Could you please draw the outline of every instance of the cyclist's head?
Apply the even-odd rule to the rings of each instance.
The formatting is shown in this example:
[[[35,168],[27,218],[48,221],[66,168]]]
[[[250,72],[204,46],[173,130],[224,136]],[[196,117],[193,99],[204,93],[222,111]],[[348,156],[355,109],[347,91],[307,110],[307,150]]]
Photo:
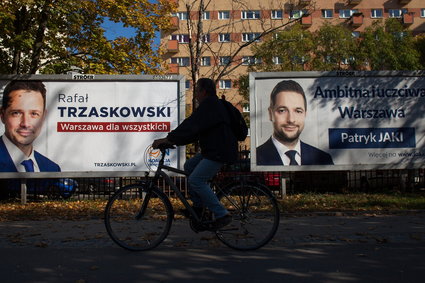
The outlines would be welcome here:
[[[208,78],[200,78],[197,82],[197,87],[199,91],[205,91],[206,95],[208,96],[212,96],[216,95],[216,86],[214,81]]]

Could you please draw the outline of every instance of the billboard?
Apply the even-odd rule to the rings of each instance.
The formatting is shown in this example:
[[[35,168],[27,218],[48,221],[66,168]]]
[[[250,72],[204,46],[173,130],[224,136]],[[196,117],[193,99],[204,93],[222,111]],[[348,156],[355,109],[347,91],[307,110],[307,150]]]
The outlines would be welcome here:
[[[368,72],[337,71],[333,72],[296,72],[250,73],[251,149],[251,169],[255,171],[342,170],[422,168],[425,160],[425,79],[424,72]]]
[[[146,150],[154,139],[165,137],[170,130],[176,127],[185,116],[184,87],[184,78],[180,76],[129,76],[83,75],[75,74],[47,76],[37,75],[30,76],[28,80],[41,80],[46,87],[46,116],[39,134],[33,142],[34,151],[38,154],[57,164],[62,172],[135,172],[148,171],[150,166],[155,165],[157,156],[155,152],[145,157]],[[166,161],[167,165],[178,167],[182,162],[179,157],[184,155],[181,150],[168,151]],[[1,95],[6,84],[12,80],[8,77],[0,77]],[[15,172],[4,169],[9,165],[4,161],[0,161],[2,165],[0,172]],[[0,124],[0,134],[4,141],[5,123]],[[43,172],[43,164],[38,164],[39,172]],[[6,147],[11,148],[11,143],[6,140]],[[17,172],[24,172],[21,167]],[[22,79],[17,76],[12,79]]]

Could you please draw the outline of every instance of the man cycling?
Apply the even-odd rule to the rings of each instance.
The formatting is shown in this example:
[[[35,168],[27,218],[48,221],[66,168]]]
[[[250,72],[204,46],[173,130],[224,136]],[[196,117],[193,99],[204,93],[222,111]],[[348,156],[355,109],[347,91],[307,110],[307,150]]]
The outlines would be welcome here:
[[[232,131],[229,120],[230,118],[224,105],[217,96],[215,82],[207,78],[202,78],[197,81],[194,95],[199,106],[195,109],[191,115],[187,118],[175,129],[168,134],[166,138],[158,139],[153,142],[153,147],[158,148],[161,144],[180,145],[185,145],[198,141],[200,146],[201,152],[185,162],[184,169],[190,174],[188,180],[190,196],[193,203],[193,207],[196,212],[200,214],[203,207],[207,207],[214,215],[214,221],[212,225],[215,229],[219,229],[227,225],[232,221],[232,217],[219,201],[208,183],[212,179],[225,163],[232,163],[237,160],[238,150],[238,142]]]

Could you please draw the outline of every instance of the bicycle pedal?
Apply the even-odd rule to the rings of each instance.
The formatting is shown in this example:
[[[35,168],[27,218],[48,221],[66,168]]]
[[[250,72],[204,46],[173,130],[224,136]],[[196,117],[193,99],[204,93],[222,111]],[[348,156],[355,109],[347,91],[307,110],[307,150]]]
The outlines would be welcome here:
[[[197,222],[196,220],[192,219],[190,219],[190,226],[193,231],[197,233],[205,231],[207,231],[207,227],[205,227],[205,225],[201,222]]]

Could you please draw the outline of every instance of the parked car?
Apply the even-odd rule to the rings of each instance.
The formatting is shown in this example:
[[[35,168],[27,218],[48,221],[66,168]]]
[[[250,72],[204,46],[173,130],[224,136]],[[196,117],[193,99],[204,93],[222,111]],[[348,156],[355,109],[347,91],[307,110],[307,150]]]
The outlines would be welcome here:
[[[77,181],[69,178],[63,178],[55,180],[54,180],[52,184],[50,186],[50,190],[48,190],[54,194],[54,195],[58,195],[65,199],[66,199],[70,197],[77,191],[78,185]]]

